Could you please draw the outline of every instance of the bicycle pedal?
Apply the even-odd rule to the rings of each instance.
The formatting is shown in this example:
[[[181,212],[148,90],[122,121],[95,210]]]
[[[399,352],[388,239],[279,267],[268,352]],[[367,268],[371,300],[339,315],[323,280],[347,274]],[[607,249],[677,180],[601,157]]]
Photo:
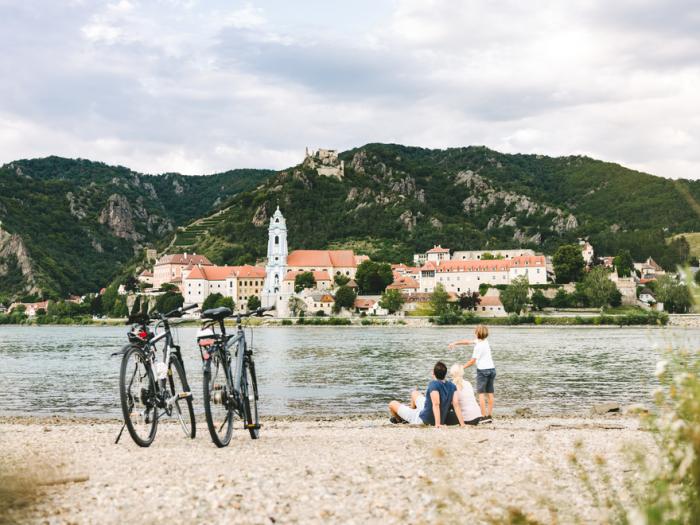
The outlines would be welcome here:
[[[261,427],[261,425],[259,424],[246,424],[245,427],[247,429],[260,429]]]
[[[192,397],[192,393],[190,392],[182,392],[178,394],[178,398],[181,399]]]

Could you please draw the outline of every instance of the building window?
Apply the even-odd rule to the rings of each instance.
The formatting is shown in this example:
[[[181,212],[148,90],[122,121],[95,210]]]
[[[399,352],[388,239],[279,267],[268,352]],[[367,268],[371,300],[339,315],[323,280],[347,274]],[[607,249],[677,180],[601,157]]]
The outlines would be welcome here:
[[[275,238],[275,245],[279,245],[279,236],[276,235]]]

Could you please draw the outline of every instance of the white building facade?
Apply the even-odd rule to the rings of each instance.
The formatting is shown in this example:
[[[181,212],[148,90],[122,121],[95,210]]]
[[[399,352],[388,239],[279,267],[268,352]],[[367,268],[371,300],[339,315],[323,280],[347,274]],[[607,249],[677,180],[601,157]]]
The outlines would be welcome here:
[[[457,260],[443,261],[438,264],[427,262],[421,269],[419,279],[419,291],[423,293],[432,293],[437,284],[442,284],[446,291],[459,294],[471,291],[478,291],[481,284],[495,285],[508,285],[517,277],[526,276],[530,285],[547,283],[546,261],[544,256],[520,256],[509,259],[483,260]]]
[[[278,300],[282,300],[281,296],[284,277],[287,271],[287,263],[288,251],[286,222],[278,206],[270,221],[268,232],[267,263],[265,270],[266,274],[261,300],[264,307],[273,306],[278,303]]]

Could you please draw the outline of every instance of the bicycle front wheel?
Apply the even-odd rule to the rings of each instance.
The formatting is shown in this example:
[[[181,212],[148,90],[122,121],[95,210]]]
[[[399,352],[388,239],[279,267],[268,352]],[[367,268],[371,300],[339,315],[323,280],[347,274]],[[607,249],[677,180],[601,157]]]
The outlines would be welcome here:
[[[257,402],[257,381],[253,361],[244,363],[244,371],[241,389],[245,419],[245,426],[249,431],[251,439],[258,439],[260,429]]]
[[[157,428],[157,408],[156,383],[148,357],[143,350],[135,346],[127,350],[122,359],[120,375],[120,396],[124,420],[130,435],[136,444],[142,447],[148,447],[154,440]]]
[[[205,363],[203,378],[203,396],[206,421],[213,442],[219,447],[224,447],[228,445],[231,439],[233,430],[235,402],[233,396],[233,389],[230,379],[230,375],[226,373],[226,364],[220,353],[216,350]]]
[[[192,393],[187,382],[183,366],[178,358],[174,358],[171,362],[171,366],[169,371],[168,380],[171,399],[174,399],[172,407],[174,416],[177,417],[186,436],[194,439],[196,434],[195,417],[193,407]]]

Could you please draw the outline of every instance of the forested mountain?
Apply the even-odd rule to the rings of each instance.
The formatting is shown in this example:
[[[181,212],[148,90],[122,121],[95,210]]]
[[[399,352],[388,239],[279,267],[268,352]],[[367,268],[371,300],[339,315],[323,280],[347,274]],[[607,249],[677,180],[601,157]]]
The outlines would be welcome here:
[[[85,160],[49,157],[41,159],[15,161],[0,167],[0,296],[13,297],[30,294],[57,296],[95,291],[109,282],[124,262],[131,260],[144,246],[151,246],[167,237],[177,226],[208,213],[240,191],[253,188],[273,173],[266,170],[236,170],[209,176],[184,176],[179,174],[145,175],[123,168]]]
[[[630,170],[618,165],[578,156],[555,158],[538,155],[505,155],[481,146],[438,150],[382,144],[371,144],[339,154],[345,168],[342,179],[320,175],[307,163],[286,170],[267,180],[263,187],[236,195],[233,206],[218,227],[198,242],[196,249],[218,262],[235,263],[252,262],[265,255],[267,221],[278,203],[288,221],[290,248],[351,247],[380,259],[410,261],[411,254],[439,243],[454,249],[498,248],[526,246],[551,254],[562,243],[574,242],[580,237],[589,237],[600,254],[612,254],[627,247],[638,260],[650,255],[670,267],[685,256],[683,246],[668,247],[664,239],[672,233],[700,230],[700,217],[688,201],[700,199],[700,181],[675,181]]]
[[[307,162],[280,172],[261,170],[237,170],[209,176],[145,175],[95,162],[54,157],[13,162],[0,168],[0,296],[14,297],[31,292],[51,296],[94,291],[107,284],[142,247],[170,239],[175,228],[225,205],[233,204],[220,221],[191,247],[218,263],[252,263],[265,256],[268,220],[278,204],[287,218],[290,248],[351,248],[379,259],[409,262],[413,252],[425,250],[438,243],[453,249],[499,248],[525,246],[550,254],[560,245],[587,236],[600,254],[614,254],[626,247],[637,260],[651,256],[669,268],[686,256],[683,242],[667,245],[665,239],[675,233],[700,231],[700,218],[693,204],[700,200],[700,181],[675,181],[630,170],[618,165],[578,156],[554,158],[537,155],[507,155],[480,146],[439,150],[383,144],[371,144],[339,154],[345,166],[342,178],[318,174],[317,167]]]

